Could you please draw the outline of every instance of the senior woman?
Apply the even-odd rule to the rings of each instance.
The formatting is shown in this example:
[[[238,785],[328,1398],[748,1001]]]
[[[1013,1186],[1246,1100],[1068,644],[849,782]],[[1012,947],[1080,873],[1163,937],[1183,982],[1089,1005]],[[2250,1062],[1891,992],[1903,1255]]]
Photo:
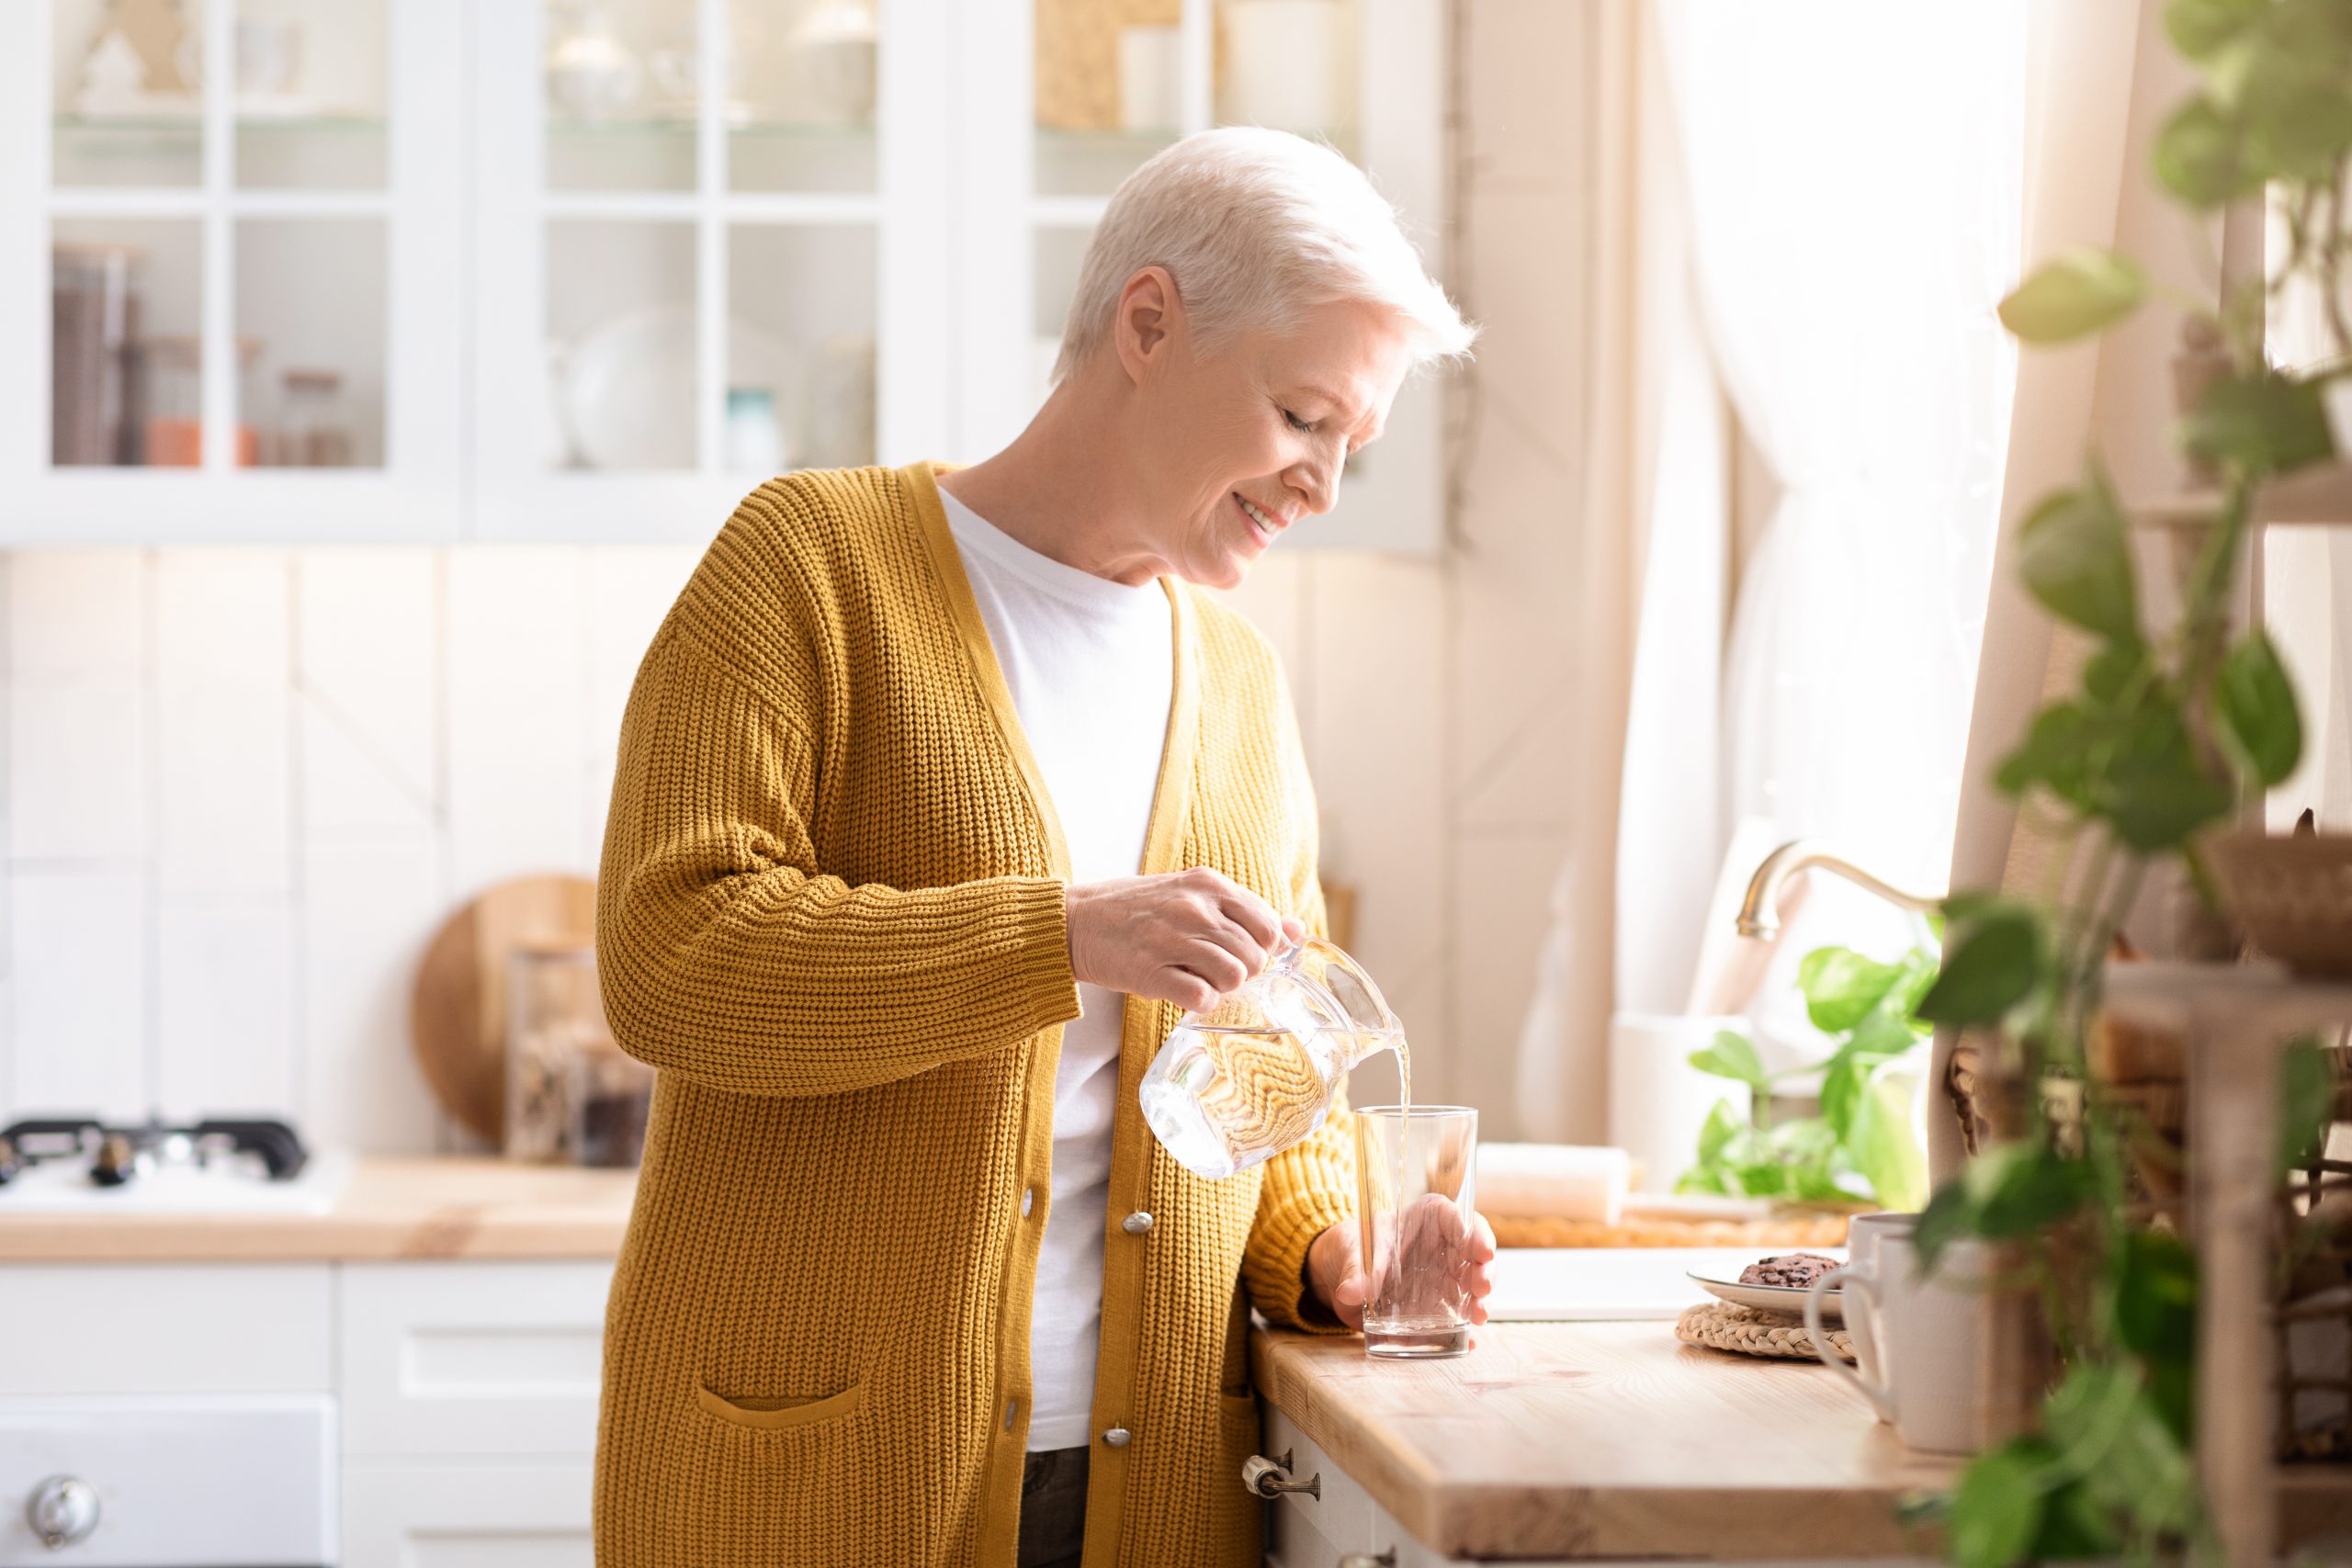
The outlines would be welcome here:
[[[1400,383],[1419,365],[1464,355],[1473,336],[1363,175],[1329,149],[1277,131],[1227,129],[1189,137],[1142,165],[1116,192],[1085,256],[1048,401],[1016,442],[980,464],[802,472],[763,483],[723,528],[653,639],[626,711],[598,891],[605,1001],[619,1043],[660,1069],[635,1208],[610,1298],[595,1491],[598,1561],[610,1568],[753,1565],[1238,1568],[1260,1562],[1259,1510],[1238,1479],[1258,1432],[1247,1354],[1249,1311],[1309,1332],[1361,1326],[1351,1153],[1335,1122],[1255,1170],[1219,1182],[1195,1179],[1154,1145],[1136,1100],[1136,1081],[1183,1008],[1207,1008],[1321,919],[1313,798],[1281,669],[1261,634],[1192,585],[1233,586],[1286,528],[1333,507],[1346,455],[1377,438]],[[1477,1223],[1470,1289],[1483,1296],[1493,1236]]]

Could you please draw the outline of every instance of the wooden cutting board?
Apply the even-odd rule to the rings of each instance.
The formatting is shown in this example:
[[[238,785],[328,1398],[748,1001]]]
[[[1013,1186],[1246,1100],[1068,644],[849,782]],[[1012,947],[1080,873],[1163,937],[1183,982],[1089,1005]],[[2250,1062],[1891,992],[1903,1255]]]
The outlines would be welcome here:
[[[439,1104],[452,1118],[495,1146],[503,1144],[505,1092],[506,980],[509,956],[519,947],[592,945],[594,935],[595,884],[588,878],[565,874],[522,877],[492,887],[460,908],[434,936],[420,964],[412,998],[412,1032],[419,1065]]]

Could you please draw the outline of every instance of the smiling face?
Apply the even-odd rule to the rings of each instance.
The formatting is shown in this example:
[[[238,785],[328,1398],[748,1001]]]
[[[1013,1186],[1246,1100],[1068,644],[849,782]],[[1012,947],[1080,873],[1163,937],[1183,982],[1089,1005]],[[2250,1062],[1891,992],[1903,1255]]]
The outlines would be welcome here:
[[[1167,274],[1156,266],[1136,274],[1123,295],[1115,326],[1117,355],[1135,389],[1126,414],[1126,450],[1142,471],[1141,493],[1150,498],[1147,546],[1171,574],[1211,587],[1235,587],[1283,528],[1334,506],[1345,457],[1379,437],[1411,361],[1406,332],[1393,312],[1376,305],[1350,300],[1314,307],[1287,333],[1245,333],[1211,357],[1197,355]]]

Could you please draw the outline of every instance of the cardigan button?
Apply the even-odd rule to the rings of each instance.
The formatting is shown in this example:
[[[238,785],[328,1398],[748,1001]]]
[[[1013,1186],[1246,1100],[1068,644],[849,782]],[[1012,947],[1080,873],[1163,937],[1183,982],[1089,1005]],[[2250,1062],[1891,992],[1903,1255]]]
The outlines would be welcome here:
[[[1114,1448],[1123,1448],[1130,1442],[1132,1434],[1125,1427],[1114,1427],[1106,1430],[1102,1435],[1102,1439],[1106,1445]]]
[[[1140,1235],[1149,1231],[1154,1224],[1153,1216],[1148,1212],[1137,1211],[1125,1216],[1122,1222],[1122,1231],[1131,1235]]]

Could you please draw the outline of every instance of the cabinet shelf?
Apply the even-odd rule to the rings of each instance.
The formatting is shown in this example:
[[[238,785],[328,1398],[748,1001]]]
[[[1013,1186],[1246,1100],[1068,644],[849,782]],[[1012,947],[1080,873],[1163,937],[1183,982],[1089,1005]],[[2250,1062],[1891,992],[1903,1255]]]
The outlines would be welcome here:
[[[569,140],[592,141],[622,140],[689,141],[698,132],[698,120],[689,116],[657,115],[593,119],[551,116],[547,123],[549,135]],[[873,125],[728,118],[723,122],[731,136],[762,138],[821,145],[864,146],[873,144],[876,134]]]
[[[52,130],[58,134],[87,137],[165,136],[194,139],[201,134],[204,121],[196,113],[180,114],[95,116],[60,115],[51,118]],[[380,116],[327,113],[241,115],[232,118],[237,131],[311,134],[322,132],[383,134],[387,124]]]

